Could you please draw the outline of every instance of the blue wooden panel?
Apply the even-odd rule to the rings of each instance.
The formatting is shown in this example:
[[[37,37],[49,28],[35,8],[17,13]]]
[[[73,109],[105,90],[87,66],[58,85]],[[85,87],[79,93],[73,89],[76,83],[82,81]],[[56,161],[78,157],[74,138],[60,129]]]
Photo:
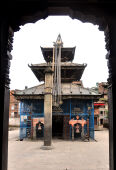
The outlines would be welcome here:
[[[63,112],[58,114],[67,115],[69,115],[71,120],[71,118],[76,118],[76,116],[79,115],[81,120],[82,116],[86,121],[88,117],[89,119],[89,126],[90,136],[93,140],[94,138],[94,107],[93,102],[92,100],[88,100],[70,99],[66,99],[65,101],[64,99],[62,106],[61,104],[61,108]],[[22,100],[20,104],[20,138],[26,138],[28,133],[31,128],[31,120],[28,119],[31,117],[31,119],[34,118],[44,117],[44,100]],[[84,125],[84,131],[86,134],[87,130],[87,125]],[[71,136],[71,126],[70,128],[70,138]],[[53,115],[55,114],[54,112]],[[76,110],[77,108],[77,112]],[[90,113],[92,114],[89,114]]]
[[[31,134],[31,119],[34,118],[44,117],[44,101],[42,100],[22,100],[20,103],[20,139],[22,139],[30,136]]]
[[[92,105],[91,114],[89,120],[89,124],[90,132],[90,136],[93,140],[94,138],[94,105],[92,101]]]

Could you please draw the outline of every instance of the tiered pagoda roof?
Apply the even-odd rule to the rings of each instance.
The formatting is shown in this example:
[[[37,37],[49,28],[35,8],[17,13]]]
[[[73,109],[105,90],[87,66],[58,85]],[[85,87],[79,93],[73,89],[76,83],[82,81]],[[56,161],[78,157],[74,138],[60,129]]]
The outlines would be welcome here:
[[[75,48],[77,47],[67,48],[62,47],[61,54],[61,62],[70,62],[68,61],[72,62],[74,58],[75,52]],[[41,50],[44,58],[46,62],[52,62],[53,60],[53,48],[45,48],[41,47]]]
[[[75,51],[75,47],[71,48],[66,48],[62,47],[61,50],[61,61],[60,65],[61,71],[61,94],[63,99],[71,98],[86,99],[93,99],[95,100],[99,98],[101,96],[96,92],[88,88],[84,88],[80,80],[82,76],[84,70],[87,65],[88,64],[82,64],[72,63],[72,62],[74,58]],[[34,74],[39,81],[45,81],[45,73],[48,67],[49,68],[53,68],[53,48],[45,48],[41,47],[42,53],[46,63],[38,64],[34,64],[28,65],[31,69]],[[23,90],[14,94],[19,100],[22,99],[44,99],[44,84]],[[58,37],[61,41],[61,37],[59,36]],[[58,38],[57,41],[59,40]]]
[[[61,82],[66,82],[79,81],[81,78],[84,70],[86,66],[86,64],[68,63],[70,62],[62,62],[61,65]],[[52,63],[45,63],[41,64],[33,64],[29,65],[29,66],[35,75],[38,80],[41,81],[45,81],[45,71],[47,67],[52,67]]]

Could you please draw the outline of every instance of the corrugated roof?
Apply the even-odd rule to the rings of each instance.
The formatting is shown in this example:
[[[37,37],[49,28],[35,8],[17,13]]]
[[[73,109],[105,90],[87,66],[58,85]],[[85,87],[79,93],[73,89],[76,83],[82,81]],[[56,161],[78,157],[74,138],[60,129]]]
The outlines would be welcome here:
[[[43,84],[29,88],[19,91],[16,92],[15,95],[38,95],[36,94],[40,95],[44,93],[44,84]]]
[[[93,91],[90,89],[82,87],[76,84],[70,83],[66,83],[62,84],[62,95],[98,95],[98,93],[97,93],[94,91]]]
[[[85,66],[86,67],[88,65],[84,63],[84,64],[73,63],[69,62],[61,62],[61,66],[74,66],[72,67],[77,66]],[[42,63],[40,64],[32,64],[28,66],[31,67],[32,66],[37,67],[35,66],[39,67],[37,66],[41,67],[48,66],[52,66],[52,63]]]
[[[87,88],[84,88],[76,84],[70,83],[62,83],[61,86],[62,90],[61,88],[62,95],[90,95],[88,96],[94,95],[98,95],[98,94],[97,92]],[[24,95],[40,95],[44,94],[44,84],[43,84],[29,88],[19,91],[18,91],[14,94],[19,96],[20,94],[21,96]]]

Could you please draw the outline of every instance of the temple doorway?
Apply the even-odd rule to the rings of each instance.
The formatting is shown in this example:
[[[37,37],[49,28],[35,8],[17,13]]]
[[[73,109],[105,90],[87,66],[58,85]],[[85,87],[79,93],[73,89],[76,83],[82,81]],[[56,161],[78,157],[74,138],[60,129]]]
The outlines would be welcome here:
[[[64,116],[60,115],[56,115],[52,117],[52,137],[62,139],[63,137],[63,124]]]

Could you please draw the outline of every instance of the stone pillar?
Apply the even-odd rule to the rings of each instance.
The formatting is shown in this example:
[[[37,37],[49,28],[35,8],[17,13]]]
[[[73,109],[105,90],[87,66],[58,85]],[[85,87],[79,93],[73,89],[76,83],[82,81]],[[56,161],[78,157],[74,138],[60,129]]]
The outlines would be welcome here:
[[[9,27],[8,22],[6,17],[1,17],[0,34],[0,97],[1,101],[0,106],[0,134],[1,132],[0,139],[0,157],[1,155],[0,164],[0,169],[3,170],[7,170],[8,154],[8,129],[9,111],[9,97],[10,99],[9,86],[10,81],[9,77],[10,59],[12,58],[10,53],[12,49],[12,39],[13,33],[11,29],[9,29]]]
[[[85,137],[84,134],[84,126],[82,126],[81,138],[83,141]]]
[[[89,139],[89,118],[87,118],[87,135]]]
[[[36,140],[37,139],[36,136],[36,126],[34,126],[33,129],[33,139]]]
[[[74,142],[74,126],[72,126],[72,139]]]
[[[97,126],[99,126],[99,115],[97,118]]]
[[[116,165],[114,163],[116,160],[116,152],[115,148],[116,138],[116,127],[115,123],[116,119],[116,102],[115,104],[116,100],[116,19],[110,18],[109,21],[109,23],[106,28],[105,33],[106,48],[108,52],[106,56],[106,57],[108,60],[109,75],[108,82],[108,100],[109,120],[109,160],[110,170],[114,170],[116,169]]]
[[[100,114],[99,116],[99,127],[100,125]]]
[[[52,95],[53,79],[53,73],[51,67],[49,69],[48,67],[45,71],[45,86],[44,101],[44,144],[43,149],[51,149],[52,139]]]

